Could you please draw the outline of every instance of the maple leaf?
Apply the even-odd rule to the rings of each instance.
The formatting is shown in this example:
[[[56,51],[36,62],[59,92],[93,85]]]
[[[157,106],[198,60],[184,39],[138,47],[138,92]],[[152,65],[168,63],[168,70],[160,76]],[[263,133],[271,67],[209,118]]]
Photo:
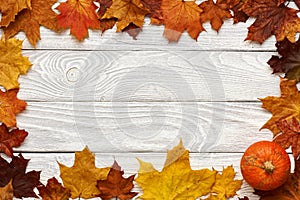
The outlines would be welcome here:
[[[300,82],[300,40],[292,44],[289,40],[285,39],[285,40],[276,43],[277,50],[281,57],[277,56],[272,56],[268,63],[273,70],[273,73],[285,73],[285,77],[289,79],[295,79]]]
[[[233,13],[234,24],[235,23],[241,22],[245,22],[247,21],[249,17],[246,13],[242,11],[242,8],[244,4],[247,0],[238,0],[238,3],[234,4],[231,9]]]
[[[16,126],[16,115],[24,110],[27,104],[27,103],[22,100],[19,100],[17,97],[18,89],[14,89],[3,92],[0,89],[0,121],[5,124],[9,127],[13,127]]]
[[[8,184],[6,186],[2,187],[0,187],[0,199],[3,200],[12,200],[13,198],[13,191],[12,180],[10,180]]]
[[[262,103],[262,107],[272,113],[273,116],[261,127],[261,129],[265,129],[266,128],[272,131],[275,137],[280,131],[280,130],[277,125],[278,122],[285,119],[288,120],[293,118],[294,117],[299,120],[300,120],[300,94],[297,88],[295,80],[290,80],[282,78],[280,80],[280,84],[281,96],[279,97],[269,96],[265,98],[261,99],[260,99]]]
[[[0,149],[2,152],[3,150],[5,154],[11,157],[13,156],[13,147],[17,147],[20,146],[23,141],[24,141],[28,134],[26,131],[17,129],[9,130],[5,124],[1,124],[0,127]]]
[[[221,199],[225,200],[236,195],[236,191],[240,189],[242,184],[242,180],[234,180],[235,175],[234,168],[231,166],[230,166],[226,168],[223,168],[222,174],[217,174],[216,176],[216,180],[211,190],[211,191],[213,194],[217,194],[216,197],[216,199]]]
[[[203,195],[208,194],[215,181],[216,171],[212,171],[208,169],[194,170],[191,169],[189,159],[189,151],[184,148],[181,140],[179,145],[168,151],[166,161],[163,168],[161,172],[156,170],[151,163],[144,162],[139,159],[140,167],[136,181],[143,191],[142,199],[148,200],[173,199],[178,199],[193,200]]]
[[[213,0],[208,0],[203,2],[199,5],[199,6],[203,11],[200,16],[200,19],[202,23],[207,22],[205,21],[210,21],[210,23],[213,29],[217,31],[221,28],[224,19],[230,18],[232,17],[230,13],[229,6],[230,5],[221,0],[217,0],[217,1],[215,4]]]
[[[40,24],[52,30],[57,31],[59,30],[57,26],[56,13],[52,9],[53,4],[58,0],[31,0],[31,9],[24,9],[16,16],[15,21],[10,23],[7,27],[3,28],[4,32],[4,35],[6,39],[10,38],[16,35],[19,31],[24,31],[30,43],[35,47],[37,42],[41,39],[40,34]]]
[[[140,0],[112,0],[112,5],[107,9],[105,13],[101,19],[109,19],[114,18],[118,19],[117,22],[117,32],[119,32],[125,29],[131,23],[140,28],[142,27],[144,23],[144,19],[145,15],[149,13],[148,9],[144,7]]]
[[[39,194],[42,198],[44,200],[67,200],[71,197],[70,190],[63,187],[58,181],[58,180],[54,177],[50,179],[48,179],[47,184],[46,186],[42,185],[37,187]]]
[[[117,18],[103,19],[101,19],[104,15],[108,8],[110,8],[112,4],[112,0],[97,0],[97,1],[100,5],[100,10],[99,8],[98,13],[100,20],[100,28],[103,34],[106,30],[107,30],[112,28],[116,23],[117,22]],[[136,39],[137,35],[141,32],[142,29],[134,24],[132,23],[129,24],[129,25],[122,30],[122,32],[126,32],[134,39]]]
[[[26,74],[29,69],[32,65],[27,57],[24,57],[21,52],[22,48],[22,41],[18,40],[19,39],[11,38],[13,39],[5,40],[0,40],[0,85],[4,87],[7,91],[8,90],[16,88],[19,88],[18,78],[20,74]]]
[[[299,200],[300,192],[300,181],[299,183],[300,177],[300,160],[296,160],[295,163],[295,170],[293,174],[292,172],[289,176],[288,180],[281,186],[280,187],[270,191],[263,191],[255,190],[255,194],[260,195],[260,200]]]
[[[84,38],[88,37],[88,29],[100,29],[100,24],[98,18],[97,11],[96,13],[97,6],[95,5],[93,0],[67,0],[66,2],[62,2],[57,8],[60,12],[60,13],[57,17],[58,23],[58,27],[61,28],[65,29],[70,28],[70,33],[76,37],[81,42]]]
[[[124,171],[121,171],[121,168],[116,161],[115,161],[112,167],[109,172],[106,180],[101,180],[97,181],[97,186],[101,193],[99,196],[103,200],[108,200],[112,198],[117,198],[123,200],[131,199],[132,198],[138,194],[138,193],[135,192],[131,192],[132,188],[134,187],[133,183],[134,177],[136,175],[129,176],[131,177],[125,178],[123,177]]]
[[[203,10],[199,8],[195,1],[170,0],[169,0],[162,0],[161,8],[163,16],[163,20],[165,27],[163,35],[171,42],[177,42],[179,39],[183,31],[186,30],[193,39],[197,40],[199,35],[204,29],[200,21],[200,15]]]
[[[100,5],[100,7],[97,13],[98,13],[100,21],[100,28],[103,34],[106,30],[113,28],[113,27],[117,21],[117,18],[103,19],[102,18],[107,10],[107,9],[111,7],[112,3],[112,0],[96,0]]]
[[[162,0],[141,0],[141,2],[144,6],[145,7],[151,12],[148,14],[151,20],[151,24],[154,24],[159,25],[163,23],[163,16],[162,12],[160,8],[161,6]]]
[[[290,8],[285,5],[283,0],[247,0],[243,5],[242,9],[248,16],[256,18],[255,22],[248,28],[248,34],[245,40],[249,40],[256,41],[262,43],[268,38],[272,35],[275,35],[277,41],[281,41],[286,38],[292,42],[295,42],[295,37],[296,33],[300,31],[300,19],[297,15],[298,11],[294,9]]]
[[[298,120],[294,117],[290,121],[284,120],[279,121],[277,124],[278,127],[281,131],[273,140],[285,149],[289,148],[291,145],[292,149],[292,152],[295,159],[297,159],[300,153],[300,142],[299,144],[300,138],[300,125]]]
[[[60,177],[62,178],[64,186],[65,187],[71,190],[71,198],[92,198],[100,194],[100,192],[96,186],[98,180],[102,180],[106,179],[109,172],[110,168],[95,168],[95,157],[93,153],[91,153],[87,146],[80,152],[75,152],[75,160],[74,165],[70,168],[58,162],[60,170]]]
[[[26,9],[31,9],[31,0],[0,0],[0,11],[2,15],[1,17],[0,26],[4,26],[7,27],[10,23],[11,22],[15,20],[15,17],[21,10]]]
[[[13,156],[11,161],[9,164],[4,158],[0,157],[0,187],[3,187],[8,184],[11,180],[12,179],[13,190],[14,196],[18,198],[27,197],[36,197],[37,199],[37,196],[33,190],[33,189],[41,184],[39,180],[40,180],[40,171],[32,171],[26,172],[27,164],[28,166],[29,159],[24,159],[24,158],[21,153],[19,156]]]

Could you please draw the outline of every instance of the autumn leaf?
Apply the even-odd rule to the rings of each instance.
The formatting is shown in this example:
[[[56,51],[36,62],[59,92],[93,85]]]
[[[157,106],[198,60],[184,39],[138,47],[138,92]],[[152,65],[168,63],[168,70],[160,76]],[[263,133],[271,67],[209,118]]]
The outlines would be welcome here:
[[[272,35],[275,35],[277,41],[281,41],[287,38],[290,42],[295,42],[295,37],[296,33],[300,31],[300,19],[297,15],[298,11],[294,9],[288,7],[284,4],[284,0],[247,0],[243,5],[242,9],[248,16],[256,18],[255,22],[248,28],[248,34],[245,40],[250,40],[262,43],[268,38]]]
[[[200,16],[200,19],[202,23],[203,23],[209,20],[211,25],[214,30],[219,31],[223,23],[224,19],[230,18],[232,17],[229,8],[230,8],[228,3],[221,0],[217,0],[216,4],[213,0],[208,0],[206,1],[202,2],[199,6],[203,11]]]
[[[31,9],[24,9],[16,16],[15,21],[10,23],[6,28],[3,28],[4,32],[4,35],[6,39],[10,38],[16,35],[19,31],[24,31],[30,43],[35,47],[37,42],[41,39],[40,34],[40,25],[45,26],[45,27],[55,31],[58,31],[56,16],[56,13],[52,9],[53,4],[58,0],[31,0]]]
[[[285,73],[285,77],[291,80],[294,79],[298,81],[300,81],[300,40],[294,43],[290,42],[290,41],[286,39],[284,40],[276,43],[277,50],[281,57],[277,56],[272,56],[272,57],[268,62],[268,63],[273,70],[273,73]]]
[[[27,197],[33,197],[38,198],[38,197],[33,190],[34,190],[34,188],[40,185],[40,171],[32,171],[26,172],[27,164],[28,166],[29,159],[24,159],[24,158],[21,153],[19,156],[13,156],[11,161],[9,164],[4,158],[0,157],[0,187],[3,187],[7,185],[11,180],[12,178],[12,181],[14,196],[18,198]]]
[[[98,18],[98,16],[96,12],[97,6],[95,5],[93,0],[67,0],[66,2],[62,2],[57,8],[60,12],[60,13],[57,17],[58,23],[58,27],[64,29],[71,28],[70,33],[76,37],[79,41],[82,41],[83,39],[88,37],[88,29],[100,29],[100,24]]]
[[[161,6],[162,0],[141,0],[141,2],[144,6],[146,8],[151,12],[147,15],[149,16],[151,20],[151,24],[154,24],[159,25],[163,23],[163,19],[162,12],[160,8]]]
[[[117,198],[121,200],[125,200],[130,199],[139,194],[135,192],[131,192],[132,188],[134,187],[133,183],[134,177],[136,175],[129,176],[131,177],[125,178],[123,177],[124,171],[121,171],[121,168],[116,161],[115,161],[112,167],[109,172],[106,180],[101,180],[97,181],[97,186],[101,193],[100,192],[99,198],[100,196],[102,200],[108,200],[112,198]]]
[[[5,124],[9,127],[15,127],[16,125],[16,115],[24,110],[27,104],[27,103],[22,100],[19,100],[17,97],[18,89],[12,89],[14,90],[9,90],[5,92],[2,92],[0,89],[0,121]]]
[[[117,32],[119,32],[125,29],[131,23],[135,25],[140,28],[142,27],[144,23],[144,19],[145,15],[149,13],[148,9],[144,7],[140,0],[112,0],[112,5],[107,9],[105,13],[101,19],[109,19],[114,18],[118,19],[117,22]]]
[[[100,28],[103,34],[106,30],[113,28],[117,21],[117,18],[103,19],[101,19],[104,15],[108,8],[110,8],[112,4],[112,0],[97,0],[97,1],[100,5],[100,10],[99,8],[98,13],[100,21]],[[122,30],[122,32],[126,32],[134,39],[136,39],[138,34],[140,33],[142,29],[134,24],[132,23],[129,24],[129,25]]]
[[[8,184],[6,186],[2,187],[0,187],[0,199],[3,200],[13,200],[13,191],[12,180],[10,180]]]
[[[170,199],[168,200],[177,199],[193,200],[204,195],[208,194],[215,181],[217,171],[212,171],[208,169],[194,170],[191,169],[189,159],[189,151],[184,148],[181,141],[180,141],[179,145],[175,147],[167,153],[167,157],[165,162],[164,167],[161,172],[156,170],[151,163],[144,162],[139,159],[140,167],[136,181],[143,191],[141,198],[147,200],[147,199],[151,200]]]
[[[117,18],[103,19],[102,18],[107,10],[112,4],[112,0],[96,0],[100,5],[100,7],[98,11],[99,18],[100,22],[100,28],[103,34],[106,30],[113,28],[113,27],[117,21]]]
[[[300,195],[300,160],[296,160],[295,163],[295,168],[294,173],[292,173],[290,174],[288,179],[283,185],[276,189],[269,191],[263,191],[255,190],[255,194],[259,195],[260,197],[261,195],[260,200],[298,200]]]
[[[280,80],[280,84],[281,96],[279,97],[269,96],[265,98],[261,99],[260,99],[262,103],[262,107],[272,113],[273,116],[261,127],[261,129],[265,129],[266,128],[272,131],[275,137],[280,131],[280,130],[276,124],[282,120],[288,120],[293,118],[294,117],[298,120],[300,120],[300,94],[297,88],[295,80],[290,80],[282,78]]]
[[[67,200],[71,197],[70,190],[65,188],[61,185],[55,177],[48,179],[47,184],[46,186],[42,185],[37,187],[37,188],[39,192],[39,196],[41,196],[43,200]]]
[[[242,8],[244,4],[247,0],[238,0],[238,3],[233,5],[231,9],[233,13],[234,24],[235,23],[242,22],[246,22],[248,20],[249,16],[244,12],[243,12]]]
[[[0,27],[2,26],[6,27],[12,22],[15,20],[15,16],[21,11],[24,9],[31,9],[31,0],[0,0],[0,13],[2,14],[0,23]]]
[[[0,40],[0,85],[4,87],[7,91],[8,90],[16,88],[19,88],[18,78],[20,74],[26,74],[29,69],[32,65],[27,57],[24,57],[21,52],[22,48],[22,41],[18,40],[19,39],[11,38],[13,39],[5,40]]]
[[[1,124],[0,127],[0,150],[4,152],[7,155],[11,157],[13,156],[13,147],[17,147],[20,146],[23,141],[24,141],[28,134],[25,130],[19,130],[18,128],[11,130],[9,130],[5,124]]]
[[[242,180],[234,180],[235,176],[234,168],[231,166],[230,166],[226,168],[223,168],[222,174],[217,174],[216,176],[216,180],[212,188],[211,192],[213,195],[215,197],[210,199],[226,200],[228,198],[234,197],[236,195],[236,191],[237,191],[241,188],[242,182]]]
[[[282,120],[277,123],[278,128],[281,130],[281,134],[280,132],[273,140],[285,149],[292,147],[292,152],[295,159],[297,159],[300,154],[300,129],[300,125],[298,120],[294,117],[292,119],[288,121],[286,120]]]
[[[196,41],[199,35],[204,29],[200,21],[200,15],[203,10],[199,8],[195,1],[170,0],[162,0],[161,8],[163,16],[163,20],[165,27],[164,32],[164,36],[171,42],[177,42],[179,39],[183,31],[187,30],[190,36]]]
[[[90,152],[87,146],[83,151],[79,152],[75,152],[75,161],[73,167],[68,167],[58,162],[60,170],[60,177],[62,178],[64,186],[65,187],[71,190],[71,198],[92,198],[100,194],[100,192],[96,186],[98,180],[102,180],[106,179],[109,172],[110,168],[95,168],[95,158],[94,154]]]

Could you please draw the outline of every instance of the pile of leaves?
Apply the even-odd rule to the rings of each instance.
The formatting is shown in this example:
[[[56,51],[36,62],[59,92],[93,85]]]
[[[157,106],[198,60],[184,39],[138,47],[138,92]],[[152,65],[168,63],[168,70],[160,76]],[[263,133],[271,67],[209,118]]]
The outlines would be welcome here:
[[[24,158],[21,153],[16,157],[12,151],[24,142],[28,134],[25,130],[17,128],[16,115],[25,110],[27,103],[17,98],[19,87],[18,79],[20,75],[24,75],[32,66],[28,58],[22,55],[22,41],[12,38],[21,31],[25,32],[27,39],[34,47],[41,38],[40,31],[40,25],[59,33],[67,29],[77,40],[82,41],[87,38],[89,29],[99,30],[102,34],[107,30],[116,27],[116,32],[126,32],[136,40],[143,27],[146,16],[150,19],[151,25],[164,25],[163,35],[169,42],[178,42],[183,32],[187,31],[190,37],[196,41],[202,31],[206,31],[202,25],[209,21],[213,30],[219,31],[224,21],[231,19],[235,23],[246,22],[250,17],[255,19],[254,23],[248,28],[248,34],[245,40],[250,40],[261,44],[271,36],[275,36],[278,55],[274,55],[268,62],[274,73],[285,74],[285,78],[281,78],[280,84],[281,96],[276,98],[271,96],[261,99],[263,108],[272,113],[272,117],[262,126],[274,133],[274,141],[286,149],[291,148],[296,165],[294,172],[283,186],[272,191],[265,192],[255,191],[263,200],[272,199],[298,199],[300,194],[299,172],[300,166],[299,156],[300,152],[299,134],[300,130],[300,96],[297,84],[300,79],[300,40],[296,40],[296,34],[300,32],[300,19],[297,14],[300,7],[300,0],[292,2],[281,0],[206,0],[199,3],[195,1],[169,0],[69,0],[59,3],[55,0],[0,0],[0,11],[1,15],[0,26],[3,34],[0,43],[0,116],[0,151],[10,158],[10,163],[0,155],[0,199],[7,199],[39,196],[45,199],[52,199],[87,198],[100,197],[105,200],[110,198],[131,199],[138,194],[132,191],[135,181],[143,191],[142,199],[160,199],[164,198],[175,199],[224,199],[234,196],[242,184],[241,180],[234,180],[235,173],[232,166],[224,168],[222,173],[208,169],[191,170],[188,153],[181,143],[168,152],[166,161],[162,171],[158,171],[149,163],[139,160],[140,166],[137,177],[133,175],[123,178],[124,173],[116,161],[111,167],[99,168],[95,167],[95,156],[86,147],[83,151],[75,153],[75,163],[71,168],[59,163],[60,175],[63,185],[54,177],[48,180],[46,187],[40,181],[40,171],[26,171],[29,160]],[[34,188],[38,188],[38,195],[34,192]],[[248,199],[247,196],[239,199]]]

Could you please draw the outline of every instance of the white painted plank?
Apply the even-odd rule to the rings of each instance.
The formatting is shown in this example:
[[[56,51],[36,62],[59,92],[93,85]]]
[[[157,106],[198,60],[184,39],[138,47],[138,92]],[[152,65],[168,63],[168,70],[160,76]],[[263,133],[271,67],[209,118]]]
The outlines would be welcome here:
[[[18,126],[28,131],[29,135],[20,149],[21,151],[38,152],[53,151],[57,152],[72,151],[82,148],[87,144],[93,151],[106,152],[161,152],[174,146],[180,137],[182,138],[185,146],[193,152],[242,152],[253,142],[261,140],[271,140],[272,138],[270,131],[266,130],[260,132],[259,128],[272,116],[262,109],[260,103],[228,102],[204,102],[200,103],[190,102],[161,102],[143,103],[133,102],[129,103],[117,102],[41,102],[29,102],[27,110],[18,116]]]
[[[271,95],[279,95],[279,78],[271,74],[272,70],[266,63],[273,53],[269,52],[225,52],[169,51],[47,51],[25,51],[24,54],[28,56],[34,65],[28,74],[20,78],[21,85],[19,95],[21,99],[32,101],[120,101],[124,102],[133,101],[169,101],[173,102],[186,101],[255,101],[259,98]]]
[[[166,155],[165,151],[164,153],[96,153],[96,166],[101,168],[102,167],[112,166],[114,160],[116,160],[125,172],[124,176],[126,177],[131,175],[136,174],[139,168],[139,164],[136,158],[140,158],[144,161],[153,163],[154,167],[160,171],[163,167]],[[23,156],[28,159],[29,158],[31,159],[27,169],[28,171],[33,170],[42,171],[41,176],[41,182],[45,184],[49,178],[55,177],[61,182],[59,175],[59,168],[56,161],[58,161],[70,167],[73,165],[74,159],[74,153],[24,153]],[[192,169],[208,168],[211,169],[213,168],[219,171],[221,171],[224,167],[232,165],[237,173],[236,178],[238,179],[242,179],[239,166],[242,153],[190,153],[190,161]],[[236,200],[240,197],[247,196],[252,200],[259,200],[258,196],[252,194],[253,190],[248,184],[244,182],[241,190],[238,191],[238,196],[231,199]],[[141,190],[135,182],[135,188],[132,190],[141,193]],[[77,151],[81,151],[83,149],[77,148]]]
[[[169,43],[167,39],[163,35],[164,27],[151,25],[148,18],[146,18],[145,23],[143,27],[143,31],[138,35],[137,40],[133,40],[127,33],[116,33],[116,28],[107,31],[103,34],[99,31],[89,31],[90,37],[82,42],[77,41],[74,36],[69,35],[70,30],[66,30],[65,32],[58,34],[41,26],[41,39],[38,43],[36,49],[69,49],[102,50],[155,50],[159,49],[164,50],[175,50],[173,49],[182,50],[243,50],[250,51],[261,50],[275,50],[275,38],[274,36],[269,39],[262,45],[252,42],[244,41],[247,35],[248,29],[247,29],[254,21],[254,19],[250,19],[245,23],[233,24],[233,20],[226,20],[224,24],[218,33],[216,31],[212,30],[209,23],[204,24],[204,28],[208,31],[200,33],[200,35],[197,42],[191,38],[185,31],[178,42],[179,43]],[[24,40],[24,49],[33,49],[33,47],[26,38],[24,33],[22,32],[15,37]]]

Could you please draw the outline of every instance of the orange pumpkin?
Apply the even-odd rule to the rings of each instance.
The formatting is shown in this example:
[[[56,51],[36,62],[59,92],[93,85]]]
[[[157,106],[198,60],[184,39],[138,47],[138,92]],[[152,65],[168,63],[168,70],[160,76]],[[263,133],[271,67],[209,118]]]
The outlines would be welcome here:
[[[287,179],[289,175],[291,165],[289,157],[285,150],[280,146],[274,142],[266,141],[261,141],[255,143],[248,147],[243,156],[240,165],[242,174],[246,182],[251,186],[256,189],[261,190],[271,190],[276,188],[282,185]]]

